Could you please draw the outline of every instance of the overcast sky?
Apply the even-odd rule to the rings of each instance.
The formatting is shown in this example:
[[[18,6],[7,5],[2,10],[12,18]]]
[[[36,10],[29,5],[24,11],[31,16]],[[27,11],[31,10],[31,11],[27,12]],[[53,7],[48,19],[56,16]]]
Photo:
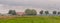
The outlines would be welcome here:
[[[7,10],[14,9],[18,12],[22,12],[26,9],[28,8],[37,10],[38,13],[40,10],[46,10],[50,11],[50,12],[54,10],[59,11],[60,11],[60,0],[0,0],[0,13],[7,13],[9,11]]]

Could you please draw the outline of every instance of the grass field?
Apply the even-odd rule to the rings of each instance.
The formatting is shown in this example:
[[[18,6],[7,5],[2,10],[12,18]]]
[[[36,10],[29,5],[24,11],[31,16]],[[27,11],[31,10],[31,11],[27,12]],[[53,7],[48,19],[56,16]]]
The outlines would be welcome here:
[[[24,17],[20,17],[8,18],[0,18],[0,23],[60,23],[60,17],[58,16],[22,16]]]

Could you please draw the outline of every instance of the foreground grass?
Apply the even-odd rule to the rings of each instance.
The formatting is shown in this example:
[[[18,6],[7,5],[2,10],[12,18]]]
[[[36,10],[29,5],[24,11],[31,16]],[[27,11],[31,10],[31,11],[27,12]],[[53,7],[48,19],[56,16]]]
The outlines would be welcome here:
[[[23,17],[17,17],[8,19],[7,17],[6,19],[2,18],[0,19],[0,23],[60,23],[60,17],[58,16],[25,16]]]

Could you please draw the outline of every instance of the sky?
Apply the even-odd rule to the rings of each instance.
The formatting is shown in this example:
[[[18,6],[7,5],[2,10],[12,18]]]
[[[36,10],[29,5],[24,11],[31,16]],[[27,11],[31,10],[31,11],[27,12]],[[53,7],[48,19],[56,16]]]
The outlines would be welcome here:
[[[24,12],[25,9],[35,9],[39,14],[40,9],[41,10],[47,11],[46,10],[50,12],[50,13],[55,10],[58,11],[60,11],[60,0],[0,0],[0,13],[8,13],[8,12],[10,9],[15,10],[17,11],[15,12]]]

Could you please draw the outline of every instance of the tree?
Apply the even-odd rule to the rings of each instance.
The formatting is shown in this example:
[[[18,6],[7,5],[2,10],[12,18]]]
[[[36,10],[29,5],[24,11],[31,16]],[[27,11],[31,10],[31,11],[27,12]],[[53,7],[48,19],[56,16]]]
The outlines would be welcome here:
[[[8,14],[16,15],[16,11],[14,10],[9,10]]]
[[[36,15],[37,14],[36,10],[32,9],[33,10],[29,9],[26,9],[25,11],[26,15]]]
[[[12,13],[12,15],[16,15],[16,11],[14,10],[10,13]]]
[[[12,10],[9,10],[8,14],[11,14]]]
[[[45,11],[46,16],[48,14],[50,13],[47,11]]]
[[[60,12],[57,13],[60,14]]]
[[[36,15],[37,14],[36,10],[32,9],[31,11],[32,15]]]
[[[25,11],[26,15],[31,15],[31,10],[30,9],[26,9]]]
[[[42,9],[39,13],[42,15],[43,14],[43,10]]]
[[[56,14],[56,11],[53,11],[53,14]]]

